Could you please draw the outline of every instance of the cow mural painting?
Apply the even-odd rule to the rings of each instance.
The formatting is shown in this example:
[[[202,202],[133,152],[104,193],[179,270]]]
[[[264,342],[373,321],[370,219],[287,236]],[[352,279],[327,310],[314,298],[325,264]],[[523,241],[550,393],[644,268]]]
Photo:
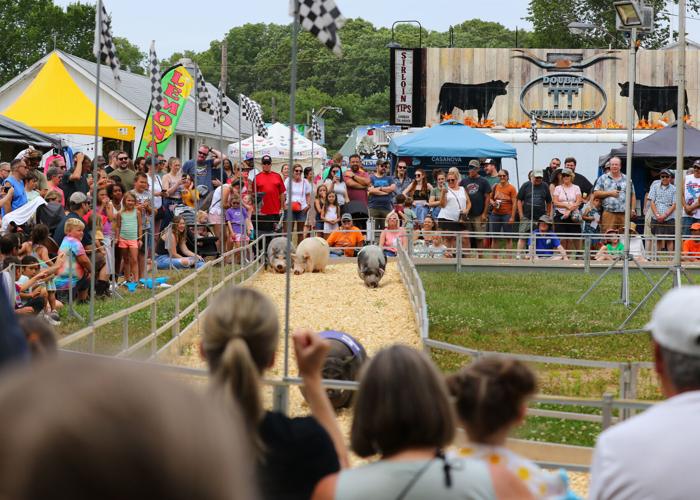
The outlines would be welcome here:
[[[505,82],[500,80],[491,80],[493,81],[476,84],[470,84],[454,83],[448,82],[443,84],[440,90],[439,101],[437,112],[441,115],[451,114],[455,107],[463,111],[476,109],[479,121],[486,119],[497,97],[508,94],[506,88],[509,82]]]
[[[531,117],[549,128],[607,128],[612,130],[625,128],[627,120],[627,99],[620,96],[621,85],[625,82],[627,50],[584,49],[436,48],[395,50],[390,71],[392,95],[390,124],[406,127],[432,126],[443,121],[445,115],[464,123],[508,128],[529,128]],[[638,51],[638,79],[652,89],[644,100],[636,105],[640,117],[656,124],[658,120],[672,121],[676,105],[669,105],[675,98],[676,71],[675,50],[643,50]],[[688,111],[690,116],[697,116],[700,102],[700,72],[688,69],[687,76]],[[688,45],[686,52],[688,68],[700,67],[700,46]],[[409,105],[413,123],[407,125]],[[415,120],[419,116],[426,121]]]
[[[676,120],[680,117],[677,109],[678,99],[678,86],[649,86],[635,83],[634,90],[634,100],[633,105],[636,113],[639,120],[649,120],[651,112],[655,112],[664,113],[668,111],[674,111]],[[618,83],[621,89],[620,96],[625,97],[629,97],[629,82]],[[690,115],[688,104],[688,97],[686,90],[684,115]]]

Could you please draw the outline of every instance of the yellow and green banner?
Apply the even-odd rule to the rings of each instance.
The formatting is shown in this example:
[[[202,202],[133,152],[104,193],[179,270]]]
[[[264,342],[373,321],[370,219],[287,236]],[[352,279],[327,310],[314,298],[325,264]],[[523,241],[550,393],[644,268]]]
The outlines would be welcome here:
[[[164,154],[170,140],[174,136],[177,124],[185,107],[188,98],[194,87],[194,80],[187,70],[181,65],[176,65],[164,72],[161,80],[163,100],[161,106],[161,110],[156,113],[151,105],[138,149],[137,156],[143,156],[148,158],[152,155]]]

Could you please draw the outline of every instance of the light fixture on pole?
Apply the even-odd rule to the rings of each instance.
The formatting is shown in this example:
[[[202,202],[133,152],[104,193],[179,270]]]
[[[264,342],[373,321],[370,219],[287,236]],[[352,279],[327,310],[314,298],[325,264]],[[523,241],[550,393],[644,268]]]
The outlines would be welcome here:
[[[614,2],[613,5],[616,11],[617,18],[622,26],[627,27],[641,27],[643,23],[643,19],[642,8],[636,0],[623,0]]]
[[[395,37],[394,32],[396,24],[414,23],[418,25],[419,29],[419,45],[418,49],[422,47],[422,26],[420,22],[416,20],[400,20],[396,21],[392,24],[391,31],[391,41],[386,44],[386,48],[395,49],[402,48],[401,44],[395,41]]]

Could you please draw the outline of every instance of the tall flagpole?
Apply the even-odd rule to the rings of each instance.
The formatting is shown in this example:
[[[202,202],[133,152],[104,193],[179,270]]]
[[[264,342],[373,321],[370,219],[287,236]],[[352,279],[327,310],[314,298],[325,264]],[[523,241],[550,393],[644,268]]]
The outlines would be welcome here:
[[[219,95],[219,132],[220,152],[222,157],[219,169],[220,173],[220,184],[221,188],[220,207],[221,212],[220,225],[220,255],[222,258],[221,268],[222,274],[221,278],[223,283],[224,261],[223,255],[226,253],[227,245],[225,234],[225,220],[224,191],[224,151],[223,128],[224,115],[223,112],[223,102],[225,94],[227,78],[227,48],[225,36],[221,48],[221,77]]]
[[[315,110],[316,109],[312,108],[311,115],[311,131],[310,138],[312,143],[311,146],[311,163],[312,169],[314,172],[314,176],[315,178],[314,159],[314,116]],[[290,167],[291,169],[291,164]]]
[[[153,148],[151,155],[151,166],[150,170],[151,178],[150,209],[151,207],[150,222],[150,235],[148,245],[146,248],[144,259],[145,271],[148,272],[147,266],[148,262],[148,251],[150,246],[151,256],[151,294],[154,299],[156,286],[155,277],[155,270],[156,266],[155,259],[155,193],[156,162],[158,154],[158,148],[156,143],[155,126],[157,109],[152,118],[152,127],[151,132]],[[152,307],[152,321],[153,331],[155,331],[156,319],[156,305],[154,300]],[[162,74],[158,74],[158,84],[162,90]],[[145,247],[146,243],[144,240],[143,244]],[[155,44],[154,46],[154,56],[155,54]]]
[[[94,305],[95,299],[96,265],[97,242],[95,238],[96,234],[96,222],[95,217],[96,213],[97,183],[97,173],[98,169],[97,154],[99,134],[99,118],[100,96],[101,66],[100,53],[99,51],[96,58],[95,123],[93,165],[93,171],[92,175],[93,179],[92,202],[92,239],[93,243],[92,247],[91,258],[90,291],[89,312],[89,324],[93,327],[95,316]],[[97,28],[102,29],[102,1],[98,0],[97,5]],[[91,350],[94,350],[94,335],[90,336]]]
[[[284,355],[284,377],[287,378],[289,374],[289,330],[290,308],[291,282],[291,257],[292,251],[291,247],[292,227],[292,198],[291,193],[287,193],[287,214],[286,235],[287,239],[286,272],[285,315],[285,322],[284,329],[285,339],[284,346],[285,350]],[[294,11],[292,27],[291,68],[290,95],[290,140],[289,161],[290,169],[293,164],[294,152],[294,128],[296,108],[297,50],[299,2],[294,0]]]
[[[674,251],[673,266],[674,272],[673,277],[674,287],[681,287],[681,257],[682,243],[681,234],[685,185],[684,174],[685,110],[686,104],[685,99],[686,79],[685,75],[686,67],[686,0],[679,0],[679,19],[677,55],[678,65],[677,81],[678,89],[678,98],[676,114],[677,136],[676,169],[675,182],[676,190],[675,203],[676,201],[674,232]]]

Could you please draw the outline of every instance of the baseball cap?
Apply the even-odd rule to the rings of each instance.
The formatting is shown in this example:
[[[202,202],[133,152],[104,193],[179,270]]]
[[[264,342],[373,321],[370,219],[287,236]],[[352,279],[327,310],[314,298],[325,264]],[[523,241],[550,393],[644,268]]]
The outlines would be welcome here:
[[[469,170],[474,169],[479,169],[481,165],[480,164],[478,160],[474,159],[469,161],[468,168]]]
[[[550,216],[546,215],[542,215],[538,220],[540,222],[546,223],[550,225],[553,224],[552,218]]]
[[[245,155],[245,161],[252,160],[254,159],[254,156],[252,152],[247,152]]]
[[[700,223],[694,223],[690,226],[690,230],[700,230]]]
[[[492,159],[489,158],[487,159],[483,162],[485,165],[488,164],[495,164],[496,162]]]
[[[663,169],[662,171],[661,169],[660,175],[667,175],[671,176],[673,175],[671,171],[672,170],[667,169]]]
[[[347,220],[352,221],[352,215],[348,213],[342,214],[341,221],[345,221]]]
[[[561,170],[561,174],[563,175],[567,175],[571,176],[573,175],[573,171],[571,169],[567,168],[562,168]]]
[[[699,160],[695,160],[693,164],[693,167],[700,167],[700,158]]]
[[[653,310],[651,320],[643,327],[650,331],[654,340],[660,345],[673,351],[683,354],[700,357],[700,310],[697,306],[700,301],[700,286],[684,286],[680,288],[674,288],[662,297]]]
[[[271,156],[269,155],[263,155],[261,158],[261,163],[271,163],[272,161]]]
[[[543,177],[543,170],[541,169],[535,169],[533,172],[533,178],[538,177]]]
[[[86,203],[88,200],[87,196],[83,193],[78,191],[79,192],[75,192],[69,197],[69,202],[73,204],[79,204]]]

